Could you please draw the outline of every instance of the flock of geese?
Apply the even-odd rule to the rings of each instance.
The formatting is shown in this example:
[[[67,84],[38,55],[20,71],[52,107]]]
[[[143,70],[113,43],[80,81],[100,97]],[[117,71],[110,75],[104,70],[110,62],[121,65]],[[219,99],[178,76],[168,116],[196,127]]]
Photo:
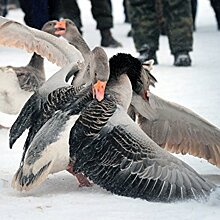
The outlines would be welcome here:
[[[220,168],[220,130],[193,112],[180,105],[166,101],[150,92],[150,86],[154,86],[156,80],[150,73],[153,63],[152,59],[143,64],[137,59],[129,54],[119,53],[109,59],[102,47],[95,47],[92,51],[88,46],[71,20],[53,21],[47,22],[41,31],[33,29],[16,22],[0,17],[0,45],[25,49],[29,52],[35,52],[27,67],[5,67],[0,69],[0,111],[9,114],[19,114],[16,120],[10,129],[9,139],[10,149],[27,128],[28,135],[24,144],[24,149],[20,165],[12,180],[12,186],[19,191],[28,191],[38,186],[45,181],[49,174],[66,170],[76,177],[81,186],[90,186],[94,183],[115,194],[135,198],[139,198],[151,201],[160,201],[167,202],[179,200],[207,198],[211,192],[218,187],[202,177],[192,168],[184,162],[174,156],[170,152],[189,154],[205,159]],[[62,68],[46,81],[45,80],[43,61],[43,57],[58,65]],[[58,38],[63,36],[67,41]]]

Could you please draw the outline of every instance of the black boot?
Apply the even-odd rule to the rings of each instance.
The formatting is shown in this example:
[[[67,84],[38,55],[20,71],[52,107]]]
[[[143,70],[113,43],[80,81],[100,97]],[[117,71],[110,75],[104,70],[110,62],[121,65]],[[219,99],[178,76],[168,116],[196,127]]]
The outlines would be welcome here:
[[[110,29],[103,29],[105,30],[100,30],[101,36],[101,46],[105,47],[109,47],[113,48],[122,47],[122,44],[114,39],[111,33]]]
[[[139,55],[138,59],[143,63],[148,60],[153,59],[154,61],[154,65],[157,65],[158,63],[156,55],[156,51],[151,50],[149,46],[146,44],[141,48],[143,49],[139,50],[140,55]]]
[[[174,65],[177,66],[186,66],[184,67],[188,66],[191,66],[191,60],[190,56],[188,52],[179,52],[175,54],[174,57]]]

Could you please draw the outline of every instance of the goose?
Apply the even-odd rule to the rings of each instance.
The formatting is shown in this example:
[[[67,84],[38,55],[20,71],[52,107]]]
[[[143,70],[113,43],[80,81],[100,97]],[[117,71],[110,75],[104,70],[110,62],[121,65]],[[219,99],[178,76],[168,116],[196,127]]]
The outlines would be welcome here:
[[[180,199],[206,197],[215,187],[214,185],[205,180],[189,166],[166,151],[153,142],[126,113],[131,101],[133,88],[138,93],[141,80],[141,62],[129,55],[119,54],[110,59],[110,76],[106,87],[107,97],[102,101],[94,101],[90,88],[86,88],[77,94],[78,98],[64,106],[61,110],[57,111],[42,127],[32,141],[23,165],[18,170],[13,179],[12,186],[20,191],[28,190],[37,185],[36,181],[48,175],[48,169],[53,168],[54,161],[58,156],[54,156],[56,150],[47,147],[48,143],[52,146],[62,132],[58,134],[57,128],[62,131],[64,130],[64,123],[68,124],[71,131],[67,138],[70,146],[66,145],[66,155],[70,154],[73,171],[77,173],[83,173],[95,183],[108,190],[116,194],[130,197],[146,199],[150,201],[170,201]],[[64,147],[62,151],[59,156],[64,156]],[[123,55],[126,62],[121,62]],[[139,68],[136,66],[139,62]],[[124,69],[121,64],[125,65]]]
[[[189,154],[206,160],[210,163],[220,168],[220,129],[215,126],[194,112],[187,108],[176,103],[167,101],[152,93],[149,89],[149,84],[145,86],[145,92],[142,91],[138,94],[134,92],[131,103],[132,109],[136,112],[137,122],[142,130],[154,141],[163,148],[173,153]],[[156,81],[151,75],[149,81],[153,86]],[[145,67],[146,75],[149,75],[149,70]]]
[[[101,102],[94,100],[88,103],[81,111],[80,115],[74,124],[70,132],[69,140],[70,150],[70,157],[74,167],[75,172],[82,172],[92,181],[108,191],[118,195],[135,198],[139,198],[150,201],[169,202],[178,200],[207,198],[208,195],[217,187],[201,177],[194,169],[159,146],[143,132],[141,128],[129,117],[127,113],[132,97],[132,88],[137,93],[139,89],[139,80],[135,79],[137,88],[132,87],[136,84],[131,85],[131,78],[122,71],[121,73],[111,77],[111,73],[117,73],[118,63],[114,56],[110,61],[114,67],[111,70],[110,77],[106,87],[106,93],[109,95]],[[137,76],[137,70],[134,75],[140,78],[140,74]],[[136,64],[132,67],[138,68]],[[141,68],[141,62],[138,67]]]
[[[70,130],[78,116],[74,114],[72,118],[66,113],[61,116],[55,112],[60,111],[64,111],[66,106],[71,108],[75,114],[80,109],[84,106],[83,105],[77,95],[77,93],[73,93],[75,87],[71,86],[64,88],[59,88],[48,95],[48,99],[44,104],[43,111],[41,111],[36,124],[32,126],[31,133],[27,146],[23,154],[22,161],[18,170],[14,176],[12,183],[13,188],[15,188],[20,191],[28,191],[38,186],[43,183],[49,174],[65,170],[68,171],[76,176],[80,186],[91,186],[91,183],[86,179],[82,173],[75,173],[69,160],[69,150],[68,139]],[[97,47],[92,50],[92,56],[90,70],[94,73],[103,77],[108,78],[109,73],[108,68],[108,59],[104,50],[100,47]],[[84,93],[93,94],[93,86],[91,86],[88,93],[86,89]],[[96,98],[91,94],[90,98]],[[75,107],[71,103],[76,103],[77,103]],[[82,98],[84,101],[84,96]]]

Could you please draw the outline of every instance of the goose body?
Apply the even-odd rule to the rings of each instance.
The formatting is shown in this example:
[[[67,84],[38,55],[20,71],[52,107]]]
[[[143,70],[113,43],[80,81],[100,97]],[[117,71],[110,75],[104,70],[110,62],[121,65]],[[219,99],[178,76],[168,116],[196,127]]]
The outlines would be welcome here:
[[[107,92],[110,97],[101,102],[93,101],[88,104],[82,111],[70,132],[70,156],[74,163],[75,172],[82,172],[94,182],[109,191],[116,194],[129,197],[145,199],[149,201],[164,201],[168,202],[177,200],[206,198],[216,187],[204,179],[194,170],[188,165],[161,148],[141,130],[139,126],[127,115],[127,110],[132,98],[132,93],[131,84],[124,74],[117,76],[117,80],[110,78],[107,87]],[[120,95],[123,88],[130,88],[130,93],[126,98]]]
[[[161,201],[168,202],[177,200],[206,198],[215,187],[215,186],[202,178],[198,173],[185,163],[173,156],[153,142],[126,113],[122,108],[111,101],[105,99],[102,103],[91,103],[82,113],[71,130],[70,137],[70,156],[75,162],[74,167],[77,172],[82,172],[94,182],[112,193],[129,197],[145,199],[149,201]]]
[[[91,90],[84,90],[78,93],[75,98],[58,111],[47,121],[36,135],[33,140],[23,163],[15,175],[12,185],[19,190],[28,190],[40,184],[48,174],[61,169],[67,162],[65,153],[68,146],[59,151],[62,155],[57,154],[55,144],[65,144],[59,137],[63,135],[65,130],[69,132],[69,128],[72,127],[69,137],[70,152],[70,156],[74,166],[75,172],[82,172],[87,176],[95,183],[115,194],[154,201],[170,201],[181,199],[206,197],[216,187],[205,180],[189,166],[162,149],[144,133],[133,120],[126,113],[132,98],[132,88],[135,89],[138,79],[132,78],[137,72],[124,69],[121,72],[113,68],[115,75],[111,75],[107,87],[107,93],[110,97],[100,102],[94,101],[91,94]],[[54,160],[57,160],[57,155],[65,162],[61,165],[56,167]],[[125,93],[121,92],[122,88],[128,89]],[[129,79],[126,73],[130,75]],[[137,78],[140,78],[140,72]]]

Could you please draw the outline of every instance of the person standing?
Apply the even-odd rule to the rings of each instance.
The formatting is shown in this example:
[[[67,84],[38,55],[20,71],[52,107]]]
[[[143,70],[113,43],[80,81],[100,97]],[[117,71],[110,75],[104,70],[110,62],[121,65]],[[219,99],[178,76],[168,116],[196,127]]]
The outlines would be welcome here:
[[[191,66],[191,59],[189,53],[192,49],[193,41],[193,23],[191,5],[191,0],[162,0],[163,10],[163,14],[165,19],[167,31],[166,32],[169,40],[169,44],[171,52],[174,56],[174,66]],[[132,34],[135,46],[137,50],[140,54],[139,59],[142,63],[149,59],[154,59],[156,65],[158,63],[157,59],[156,52],[159,48],[159,44],[160,28],[159,23],[157,18],[156,1],[158,0],[129,0],[129,16],[132,28]]]

